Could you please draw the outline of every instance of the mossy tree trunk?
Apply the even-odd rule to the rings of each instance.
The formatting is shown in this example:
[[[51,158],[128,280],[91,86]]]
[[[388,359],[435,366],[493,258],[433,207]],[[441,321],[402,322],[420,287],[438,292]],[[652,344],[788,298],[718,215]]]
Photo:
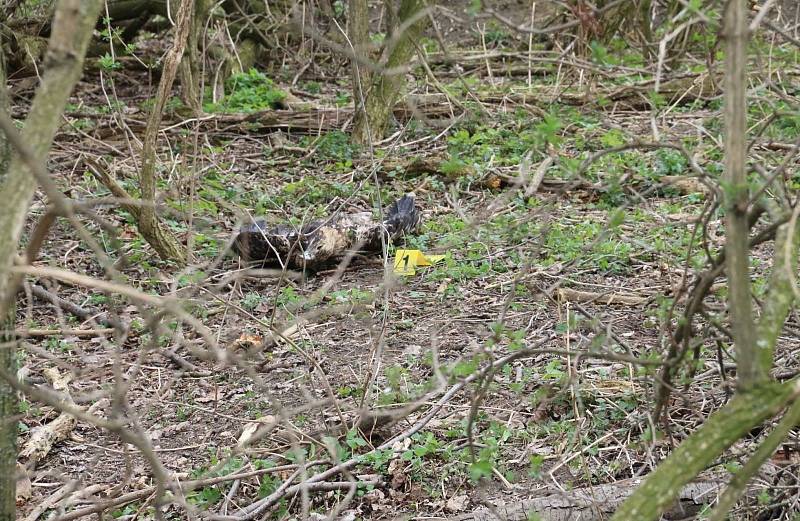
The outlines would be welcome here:
[[[0,379],[0,521],[13,521],[15,517],[16,466],[17,456],[18,404],[16,391],[9,382]],[[6,374],[16,375],[15,355],[17,340],[13,334],[0,334],[0,366]],[[8,331],[13,331],[15,320],[15,306],[11,306],[5,318],[0,321],[0,327]]]
[[[7,382],[0,379],[0,521],[14,521],[16,508],[15,501],[16,479],[18,406],[15,389]],[[0,335],[0,366],[9,374],[16,374],[15,359],[15,339],[5,335]],[[1,324],[4,328],[8,325],[13,323],[10,314]]]
[[[16,507],[15,502],[16,476],[18,407],[15,390],[8,382],[0,381],[0,521],[14,521]],[[15,352],[15,339],[0,334],[0,366],[9,374],[16,374],[16,370],[14,358]],[[14,321],[8,319],[2,322],[3,327]]]
[[[0,133],[0,187],[5,181],[7,176],[10,157],[10,147],[6,136]],[[7,73],[5,57],[6,53],[6,40],[4,32],[0,30],[0,85],[5,86],[7,78]],[[8,90],[4,87],[0,89],[0,110],[4,111],[8,114],[9,108]],[[0,11],[0,25],[4,24],[3,14]]]
[[[70,93],[80,76],[84,58],[101,5],[101,0],[60,0],[56,6],[41,85],[35,95],[23,132],[24,137],[39,161],[45,162],[55,134],[61,123],[61,116]],[[17,253],[17,248],[28,210],[36,188],[36,183],[27,166],[16,154],[8,161],[8,147],[6,138],[0,141],[1,191],[6,201],[0,208],[0,325],[5,329],[14,329],[6,326],[13,313],[16,290],[10,271]],[[16,394],[9,381],[0,381],[0,521],[11,521],[15,519],[17,409]],[[5,374],[14,376],[15,339],[5,337],[0,345],[0,366]],[[0,102],[5,112],[8,101],[4,97]]]
[[[748,33],[746,0],[730,0],[725,9],[723,34],[726,41],[725,106],[725,167],[724,192],[726,212],[726,271],[730,289],[729,306],[737,358],[737,394],[693,433],[655,470],[614,515],[613,520],[656,520],[674,503],[681,489],[720,457],[723,452],[752,430],[784,410],[787,416],[760,445],[749,461],[734,476],[712,517],[714,521],[722,520],[741,495],[747,483],[772,453],[800,415],[796,401],[800,396],[800,379],[778,384],[769,378],[769,371],[774,363],[775,344],[795,300],[791,279],[797,268],[797,255],[800,231],[789,224],[781,225],[775,236],[775,254],[767,299],[758,324],[754,318],[749,273],[749,194],[746,176],[746,74]]]
[[[0,521],[10,521],[15,519],[15,474],[17,450],[17,417],[18,409],[15,389],[7,382],[0,380]],[[16,374],[16,369],[14,361],[15,339],[12,335],[0,335],[0,366],[9,374]],[[0,134],[0,183],[5,181],[8,172],[9,152],[8,141],[5,136]],[[7,312],[6,318],[0,321],[0,328],[13,331],[15,310],[13,305]],[[0,110],[7,112],[9,107],[7,89],[3,88],[0,91]],[[6,85],[6,74],[4,52],[0,52],[0,84]],[[4,49],[5,42],[0,39],[0,49]]]
[[[62,122],[61,116],[71,91],[81,74],[85,52],[100,10],[101,0],[61,0],[57,6],[41,84],[34,97],[22,136],[40,160],[45,161],[56,132]],[[9,165],[7,177],[0,188],[6,203],[0,206],[0,316],[4,316],[16,292],[16,288],[12,288],[8,275],[16,254],[26,215],[36,188],[36,183],[27,166],[17,155],[13,155]]]
[[[683,487],[716,461],[722,453],[754,428],[775,415],[800,394],[800,388],[796,381],[784,384],[769,383],[747,392],[739,393],[727,404],[714,414],[647,477],[643,484],[628,498],[612,517],[612,521],[643,521],[656,520],[673,505]]]
[[[356,143],[367,144],[383,138],[388,127],[394,106],[399,99],[405,86],[406,76],[405,68],[416,51],[416,45],[429,20],[423,11],[426,6],[425,0],[402,0],[397,16],[397,25],[393,30],[380,64],[382,71],[374,73],[371,87],[366,97],[364,110],[356,113],[351,139]],[[358,92],[354,87],[354,93]]]

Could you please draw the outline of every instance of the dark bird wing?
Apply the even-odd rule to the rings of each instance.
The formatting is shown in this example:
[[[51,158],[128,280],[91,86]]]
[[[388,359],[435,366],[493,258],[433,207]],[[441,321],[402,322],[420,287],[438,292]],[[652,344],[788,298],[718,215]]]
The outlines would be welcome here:
[[[369,229],[363,236],[363,249],[370,251],[382,251],[384,242],[397,242],[405,235],[415,232],[421,224],[421,213],[415,203],[415,197],[412,192],[393,202],[384,212],[384,219],[382,223]]]
[[[392,203],[386,211],[383,224],[390,238],[393,240],[399,239],[404,235],[416,231],[421,223],[421,213],[415,203],[415,197],[413,193],[409,193]]]

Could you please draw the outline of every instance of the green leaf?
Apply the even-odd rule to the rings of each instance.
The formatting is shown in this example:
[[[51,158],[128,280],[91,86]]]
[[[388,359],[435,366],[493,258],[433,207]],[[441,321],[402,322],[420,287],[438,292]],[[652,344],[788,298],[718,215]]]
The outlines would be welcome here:
[[[482,478],[489,477],[492,473],[493,465],[492,467],[492,462],[486,459],[480,459],[470,464],[469,470],[470,478],[476,481]]]
[[[475,360],[468,360],[466,361],[461,361],[455,364],[453,368],[453,375],[459,377],[466,377],[474,373],[477,369],[478,365]]]

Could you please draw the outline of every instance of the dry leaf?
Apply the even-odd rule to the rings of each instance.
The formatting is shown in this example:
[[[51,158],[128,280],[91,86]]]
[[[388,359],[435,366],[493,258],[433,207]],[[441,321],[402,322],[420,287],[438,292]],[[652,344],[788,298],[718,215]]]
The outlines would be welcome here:
[[[403,355],[407,357],[415,357],[420,356],[423,352],[423,347],[417,344],[410,344],[405,347],[403,351]]]
[[[408,481],[408,477],[405,471],[405,462],[400,459],[394,459],[389,463],[388,472],[391,477],[390,485],[390,489],[401,490]]]
[[[502,181],[500,177],[495,175],[490,175],[484,182],[484,187],[491,189],[500,189]]]
[[[370,491],[363,496],[365,500],[372,504],[379,504],[384,502],[386,497],[385,493],[377,488]]]
[[[201,396],[197,396],[193,399],[199,403],[208,403],[213,402],[218,400],[220,396],[217,388],[205,389],[205,393]]]
[[[234,341],[231,345],[231,348],[236,349],[240,348],[243,349],[250,349],[260,345],[263,343],[263,338],[259,335],[246,333],[242,333],[239,338]]]
[[[455,513],[465,511],[469,504],[469,497],[466,495],[457,495],[459,496],[454,496],[448,499],[446,503],[445,508],[448,512]]]
[[[397,458],[401,452],[409,449],[411,445],[411,438],[407,438],[401,441],[399,440],[392,445],[392,450],[395,455],[397,455],[393,457]]]
[[[248,423],[244,428],[242,433],[239,437],[237,444],[239,448],[247,446],[255,433],[259,427],[276,423],[276,418],[271,415],[267,415],[258,418],[255,422]]]

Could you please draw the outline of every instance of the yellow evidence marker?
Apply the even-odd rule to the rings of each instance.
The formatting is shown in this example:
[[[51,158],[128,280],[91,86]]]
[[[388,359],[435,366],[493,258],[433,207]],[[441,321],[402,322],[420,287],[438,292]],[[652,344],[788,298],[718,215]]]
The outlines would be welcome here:
[[[417,267],[424,266],[430,266],[444,259],[446,255],[425,255],[419,250],[409,250],[401,249],[396,251],[394,263],[394,274],[404,276],[411,276],[415,275]]]

